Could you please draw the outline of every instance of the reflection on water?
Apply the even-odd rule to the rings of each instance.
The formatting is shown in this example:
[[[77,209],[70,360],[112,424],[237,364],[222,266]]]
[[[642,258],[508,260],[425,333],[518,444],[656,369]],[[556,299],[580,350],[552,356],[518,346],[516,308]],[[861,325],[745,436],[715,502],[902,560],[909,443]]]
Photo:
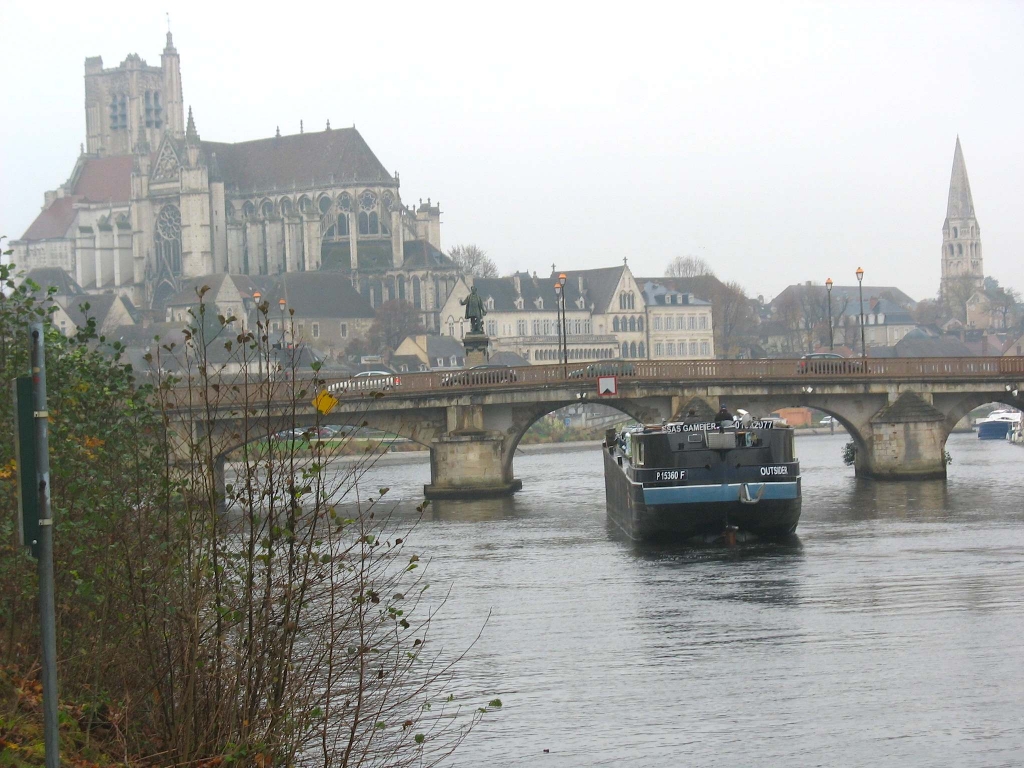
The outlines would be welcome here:
[[[470,698],[500,695],[505,709],[487,718],[457,754],[456,766],[873,765],[1020,765],[1024,757],[1024,448],[955,434],[947,445],[954,458],[947,481],[884,483],[856,479],[839,458],[845,435],[799,438],[805,493],[799,534],[790,540],[737,547],[641,546],[619,540],[606,524],[601,460],[598,447],[516,457],[516,471],[525,488],[512,499],[432,503],[411,540],[429,557],[432,582],[453,592],[435,629],[449,648],[465,647],[492,610],[486,630],[461,670],[461,693]],[[411,517],[430,469],[424,464],[375,467],[370,483],[390,486],[400,514]]]

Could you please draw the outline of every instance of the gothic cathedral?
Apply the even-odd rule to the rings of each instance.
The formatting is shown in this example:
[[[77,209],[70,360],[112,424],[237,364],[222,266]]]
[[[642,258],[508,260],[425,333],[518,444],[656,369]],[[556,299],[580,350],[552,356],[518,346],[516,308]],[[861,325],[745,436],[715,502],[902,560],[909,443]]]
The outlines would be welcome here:
[[[454,263],[441,251],[440,206],[429,201],[410,208],[401,201],[399,176],[384,167],[355,127],[306,132],[272,137],[231,144],[201,140],[191,109],[185,110],[179,56],[169,31],[158,68],[133,53],[117,67],[105,69],[100,56],[85,59],[86,142],[67,182],[44,196],[44,208],[19,241],[12,241],[15,263],[24,268],[61,267],[88,293],[117,293],[162,320],[164,301],[189,280],[211,274],[273,275],[330,269],[348,274],[354,287],[376,306],[391,299],[406,299],[420,310],[426,326],[436,328],[437,314],[459,277]]]

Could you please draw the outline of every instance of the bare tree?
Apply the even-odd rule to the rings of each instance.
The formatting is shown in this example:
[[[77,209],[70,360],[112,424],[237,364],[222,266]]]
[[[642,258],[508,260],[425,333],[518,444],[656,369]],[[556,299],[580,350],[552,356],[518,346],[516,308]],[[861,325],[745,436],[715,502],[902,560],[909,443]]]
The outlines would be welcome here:
[[[367,340],[370,347],[379,351],[384,349],[395,350],[407,336],[424,333],[420,312],[407,301],[399,299],[392,299],[381,305],[376,311],[376,317],[369,330]]]
[[[712,305],[712,310],[716,350],[717,354],[724,357],[733,357],[748,349],[753,342],[756,320],[752,306],[742,287],[735,280],[728,283],[720,283],[709,295]]]
[[[493,260],[488,257],[485,251],[474,244],[456,245],[449,251],[449,255],[464,274],[485,278],[498,277],[498,270]]]
[[[710,276],[715,274],[710,266],[703,258],[692,256],[676,256],[671,260],[666,268],[665,273],[665,277],[689,277]]]

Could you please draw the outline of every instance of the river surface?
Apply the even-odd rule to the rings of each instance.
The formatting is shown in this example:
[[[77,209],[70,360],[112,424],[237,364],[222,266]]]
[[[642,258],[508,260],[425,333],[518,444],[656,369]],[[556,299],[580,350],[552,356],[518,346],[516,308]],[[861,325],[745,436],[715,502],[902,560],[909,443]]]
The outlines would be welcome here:
[[[471,642],[491,612],[482,636],[459,667],[458,691],[472,702],[500,696],[504,708],[486,716],[454,756],[456,766],[1024,766],[1024,447],[955,433],[946,445],[953,457],[947,481],[883,483],[856,479],[840,458],[846,435],[798,437],[804,495],[802,519],[794,542],[721,548],[641,547],[620,540],[607,528],[600,447],[574,447],[516,456],[515,469],[525,488],[510,500],[433,503],[412,537],[413,549],[429,559],[431,591],[452,593],[432,631],[435,642],[455,650]],[[388,485],[402,515],[412,515],[430,471],[426,463],[375,466],[361,486]]]

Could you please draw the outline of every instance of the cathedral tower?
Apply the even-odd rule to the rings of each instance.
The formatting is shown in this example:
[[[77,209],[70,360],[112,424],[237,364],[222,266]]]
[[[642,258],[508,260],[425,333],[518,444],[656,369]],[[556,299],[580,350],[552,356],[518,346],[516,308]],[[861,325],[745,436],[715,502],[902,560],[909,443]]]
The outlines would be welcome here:
[[[980,228],[976,218],[968,176],[959,138],[957,137],[955,148],[947,206],[947,212],[943,227],[941,296],[948,299],[952,293],[962,293],[953,289],[954,284],[972,283],[978,288],[982,288],[984,277]]]

